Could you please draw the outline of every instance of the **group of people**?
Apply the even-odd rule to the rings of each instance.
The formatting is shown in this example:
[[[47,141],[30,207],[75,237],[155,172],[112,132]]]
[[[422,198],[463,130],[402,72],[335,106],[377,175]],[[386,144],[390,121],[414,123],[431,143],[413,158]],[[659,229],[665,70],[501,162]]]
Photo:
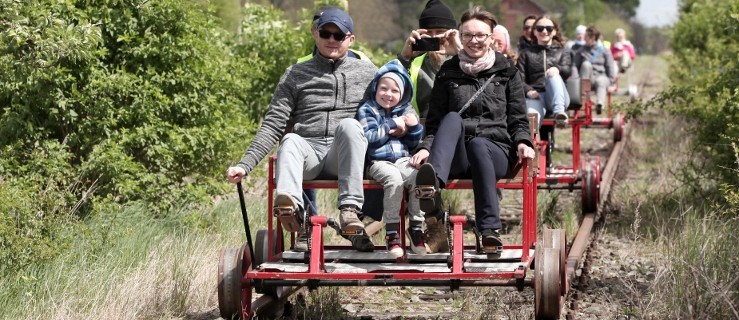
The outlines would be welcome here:
[[[241,160],[227,170],[228,182],[240,182],[271,150],[278,141],[275,206],[290,207],[295,214],[305,212],[306,202],[301,182],[318,178],[338,179],[338,202],[340,229],[355,235],[347,237],[357,251],[373,251],[375,246],[366,234],[360,216],[364,204],[363,177],[379,181],[384,191],[382,218],[386,226],[386,247],[391,255],[399,257],[405,254],[400,242],[400,206],[405,189],[417,191],[408,200],[409,233],[412,251],[417,254],[448,251],[446,235],[441,233],[441,190],[451,178],[472,178],[476,228],[480,231],[482,246],[487,253],[498,252],[502,246],[499,231],[501,224],[496,181],[507,176],[515,163],[535,158],[527,117],[528,112],[554,115],[558,126],[566,126],[569,100],[563,81],[578,67],[582,76],[599,74],[610,55],[595,45],[599,35],[594,27],[587,28],[583,49],[573,56],[563,42],[556,22],[549,16],[526,18],[518,52],[511,50],[508,31],[498,24],[493,14],[477,7],[464,12],[458,25],[450,8],[439,0],[429,0],[419,18],[419,28],[411,32],[397,58],[378,69],[363,54],[349,49],[355,40],[353,19],[343,10],[335,7],[322,7],[314,18],[311,33],[315,41],[315,52],[286,69],[278,84],[263,122]],[[436,51],[414,51],[412,46],[422,38],[439,38],[440,48]],[[308,236],[300,229],[294,251],[307,250],[301,240]],[[293,124],[290,132],[285,133],[289,121]],[[428,226],[425,233],[422,229],[424,220]]]

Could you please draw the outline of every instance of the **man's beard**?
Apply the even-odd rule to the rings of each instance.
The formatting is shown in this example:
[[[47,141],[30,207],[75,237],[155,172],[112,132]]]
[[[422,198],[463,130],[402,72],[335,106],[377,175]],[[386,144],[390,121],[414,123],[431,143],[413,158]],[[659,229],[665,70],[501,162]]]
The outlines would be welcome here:
[[[447,59],[447,55],[434,51],[430,51],[432,52],[428,52],[429,62],[431,63],[431,67],[435,70],[438,71],[443,63]]]

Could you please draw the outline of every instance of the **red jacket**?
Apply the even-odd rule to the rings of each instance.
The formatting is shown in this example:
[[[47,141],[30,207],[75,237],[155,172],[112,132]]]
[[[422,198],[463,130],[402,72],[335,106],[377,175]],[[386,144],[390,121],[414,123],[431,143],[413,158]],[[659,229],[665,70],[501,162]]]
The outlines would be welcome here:
[[[614,60],[620,60],[623,53],[625,52],[629,54],[632,60],[636,57],[635,50],[633,46],[630,41],[626,40],[622,42],[615,42],[611,45],[610,49]]]

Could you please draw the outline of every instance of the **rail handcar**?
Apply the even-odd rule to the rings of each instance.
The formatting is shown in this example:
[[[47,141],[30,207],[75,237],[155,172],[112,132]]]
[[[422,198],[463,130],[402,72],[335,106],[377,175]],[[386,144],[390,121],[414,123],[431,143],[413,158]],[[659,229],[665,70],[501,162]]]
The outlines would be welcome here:
[[[304,227],[310,233],[308,253],[286,250],[286,242],[296,242],[296,234],[287,232],[269,209],[267,229],[257,231],[256,242],[252,243],[242,194],[239,188],[247,240],[240,248],[228,248],[221,251],[218,272],[218,293],[221,316],[248,319],[258,314],[268,318],[279,314],[279,307],[270,307],[270,302],[281,301],[301,287],[314,289],[325,286],[406,286],[459,288],[469,286],[511,286],[523,290],[527,287],[533,287],[535,294],[534,304],[537,319],[558,319],[568,285],[565,247],[566,235],[564,230],[542,229],[540,237],[537,233],[537,179],[540,165],[536,160],[524,162],[515,177],[498,181],[498,188],[523,189],[522,239],[520,243],[506,244],[500,254],[492,255],[484,254],[477,239],[475,244],[465,243],[463,230],[468,221],[465,215],[445,215],[450,252],[418,256],[408,249],[403,257],[394,258],[381,246],[376,246],[375,251],[369,253],[353,251],[349,246],[326,244],[323,240],[323,233],[336,227],[336,221],[326,216],[315,215],[305,218]],[[274,156],[269,163],[268,205],[271,210],[275,185]],[[337,182],[333,180],[304,181],[304,188],[337,188]],[[472,189],[472,180],[457,179],[447,182],[446,189]],[[529,115],[532,137],[537,141],[537,116]],[[382,188],[376,182],[364,180],[364,188]],[[400,235],[404,249],[408,245],[404,232]],[[401,229],[405,230],[404,219],[401,219]],[[254,301],[255,293],[263,295]],[[405,210],[401,205],[401,217]]]

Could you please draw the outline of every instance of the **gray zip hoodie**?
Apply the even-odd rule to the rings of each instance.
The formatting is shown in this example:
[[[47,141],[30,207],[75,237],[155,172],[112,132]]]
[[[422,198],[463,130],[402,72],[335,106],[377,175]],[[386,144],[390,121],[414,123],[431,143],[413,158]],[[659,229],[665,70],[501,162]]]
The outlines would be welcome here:
[[[335,62],[318,54],[309,60],[288,67],[277,86],[264,119],[256,135],[247,149],[244,156],[237,165],[245,170],[247,174],[268,154],[283,135],[289,121],[294,124],[292,132],[306,138],[317,138],[332,137],[340,121],[345,118],[354,118],[358,108],[370,94],[369,86],[377,69],[371,62],[344,56]]]
[[[602,43],[597,43],[591,46],[585,45],[579,48],[573,55],[573,66],[579,70],[579,69],[584,61],[591,61],[593,68],[593,76],[604,75],[609,78],[611,85],[615,84],[615,71],[613,68],[614,64],[612,55],[609,49],[605,48]],[[592,59],[594,55],[596,59]],[[601,46],[600,50],[597,48]]]

